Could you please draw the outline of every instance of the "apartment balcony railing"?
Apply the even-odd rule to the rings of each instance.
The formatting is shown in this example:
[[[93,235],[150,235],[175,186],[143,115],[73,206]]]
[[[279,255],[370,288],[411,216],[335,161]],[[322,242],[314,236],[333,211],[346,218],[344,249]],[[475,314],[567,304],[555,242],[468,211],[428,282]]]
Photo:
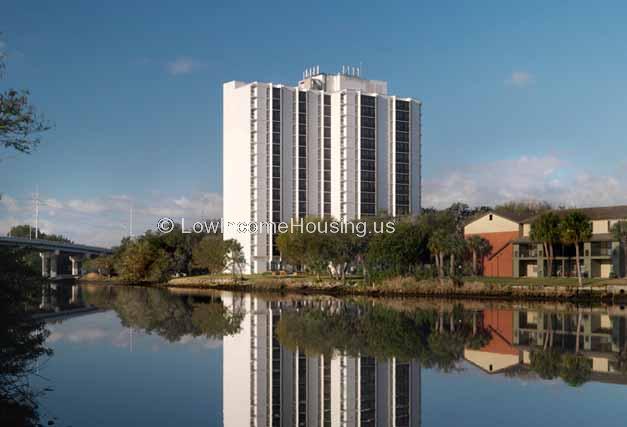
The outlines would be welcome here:
[[[612,256],[612,249],[610,248],[595,248],[593,247],[591,251],[591,256]]]
[[[522,258],[534,258],[538,256],[538,252],[537,249],[525,248],[521,248],[519,251],[519,257]]]

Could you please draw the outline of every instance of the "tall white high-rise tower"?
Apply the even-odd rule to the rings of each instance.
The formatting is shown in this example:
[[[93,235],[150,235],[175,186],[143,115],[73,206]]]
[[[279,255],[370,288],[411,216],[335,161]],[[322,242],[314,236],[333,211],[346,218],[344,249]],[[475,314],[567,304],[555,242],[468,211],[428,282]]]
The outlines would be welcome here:
[[[385,212],[394,216],[417,214],[421,207],[421,103],[417,100],[387,95],[387,82],[363,79],[358,69],[333,75],[321,73],[315,68],[307,71],[296,87],[270,83],[230,81],[223,86],[223,197],[225,222],[288,221],[292,218],[310,215],[346,220],[356,219]],[[247,272],[256,273],[278,268],[280,260],[272,235],[239,232],[235,227],[225,227],[224,239],[236,239],[243,246]]]

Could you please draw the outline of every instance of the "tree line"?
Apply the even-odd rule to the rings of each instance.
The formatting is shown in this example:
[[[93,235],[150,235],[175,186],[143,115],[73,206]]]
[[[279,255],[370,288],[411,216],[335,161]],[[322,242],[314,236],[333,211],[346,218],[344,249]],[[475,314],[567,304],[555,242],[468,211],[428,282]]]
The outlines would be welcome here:
[[[344,280],[348,272],[363,274],[365,279],[375,281],[395,276],[415,275],[419,278],[448,277],[456,278],[466,274],[479,274],[481,270],[481,260],[491,252],[490,242],[480,237],[464,238],[463,227],[468,219],[480,212],[490,210],[485,207],[471,209],[467,204],[457,203],[444,210],[426,209],[421,215],[396,218],[381,215],[365,219],[369,230],[374,230],[372,224],[395,221],[395,231],[390,233],[369,233],[361,237],[353,233],[304,233],[290,230],[279,235],[276,240],[282,261],[297,270],[311,273],[319,277],[323,274],[328,274],[336,279]],[[333,218],[307,217],[304,221],[317,223],[330,222]]]
[[[204,234],[194,233],[184,233],[179,223],[168,233],[157,232],[150,230],[140,236],[133,238],[127,237],[121,240],[121,244],[113,249],[113,254],[99,257],[84,262],[84,269],[90,272],[96,272],[105,276],[111,276],[116,275],[125,280],[135,282],[148,281],[153,282],[166,281],[173,276],[199,274],[214,274],[229,270],[234,274],[241,274],[243,267],[243,258],[241,245],[236,240],[224,240],[220,232]]]

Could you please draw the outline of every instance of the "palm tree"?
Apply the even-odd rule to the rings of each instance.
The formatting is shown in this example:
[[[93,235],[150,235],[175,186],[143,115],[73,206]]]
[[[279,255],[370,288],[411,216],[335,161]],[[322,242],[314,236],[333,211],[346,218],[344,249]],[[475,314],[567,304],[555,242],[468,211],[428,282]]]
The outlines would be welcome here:
[[[627,262],[627,220],[621,220],[616,223],[612,226],[611,231],[615,239],[619,241],[623,249],[623,263],[622,261],[623,269],[622,275],[623,277],[627,276],[627,268],[625,268],[623,264]],[[620,270],[618,273],[616,274],[621,274]]]
[[[483,260],[483,258],[491,253],[492,249],[490,242],[486,239],[478,235],[474,235],[467,239],[468,246],[472,253],[472,263],[473,275],[478,275],[478,261],[479,259]]]
[[[428,248],[432,255],[434,256],[436,265],[438,272],[439,279],[442,280],[444,276],[444,258],[447,247],[447,243],[448,235],[444,230],[436,230],[431,236],[428,243]]]
[[[553,245],[559,241],[560,237],[560,218],[555,212],[548,212],[539,216],[531,225],[531,229],[530,236],[533,241],[542,242],[544,249],[545,256],[547,257],[547,272],[548,276],[552,276],[553,268],[553,260],[554,256]]]
[[[455,268],[456,266],[456,260],[463,258],[465,252],[467,248],[466,241],[462,238],[455,236],[451,236],[448,240],[448,247],[450,255],[450,268],[449,273],[450,277],[454,277],[456,274]]]
[[[579,287],[582,287],[582,279],[580,263],[580,251],[579,247],[582,242],[589,240],[592,234],[592,225],[589,217],[579,211],[573,211],[564,218],[561,223],[560,231],[561,240],[566,244],[572,244],[575,246],[576,260],[576,267]]]
[[[234,280],[238,271],[239,271],[240,279],[243,277],[243,267],[245,264],[245,259],[242,248],[241,244],[233,239],[231,239],[225,242],[226,248],[226,261],[227,267],[230,267]]]

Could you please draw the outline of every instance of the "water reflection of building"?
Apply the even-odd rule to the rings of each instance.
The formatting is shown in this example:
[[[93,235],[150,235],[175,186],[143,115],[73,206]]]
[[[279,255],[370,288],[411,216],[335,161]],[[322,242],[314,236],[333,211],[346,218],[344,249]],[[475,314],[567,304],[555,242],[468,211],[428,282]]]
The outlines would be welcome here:
[[[486,310],[481,313],[481,325],[489,331],[491,335],[490,341],[484,346],[479,349],[464,349],[464,358],[487,372],[500,372],[510,367],[518,365],[521,361],[520,351],[516,347],[513,342],[513,320],[514,316],[512,310]]]
[[[303,302],[269,302],[245,296],[241,297],[224,297],[225,305],[232,309],[243,309],[246,313],[240,334],[223,338],[223,392],[224,426],[250,425],[255,426],[420,426],[420,366],[417,361],[403,362],[393,359],[378,361],[370,357],[351,357],[337,352],[330,358],[323,355],[309,356],[298,350],[293,351],[282,346],[277,339],[276,329],[283,312],[297,310]]]
[[[619,357],[627,351],[627,314],[619,310],[609,311],[600,308],[569,312],[518,310],[485,310],[480,313],[480,323],[492,333],[489,343],[478,350],[466,349],[464,353],[465,359],[488,372],[495,373],[531,366],[531,352],[553,349],[563,353],[580,354],[591,360],[592,376],[593,381],[627,383],[627,377],[620,372],[618,365]],[[576,332],[579,323],[579,333]]]

